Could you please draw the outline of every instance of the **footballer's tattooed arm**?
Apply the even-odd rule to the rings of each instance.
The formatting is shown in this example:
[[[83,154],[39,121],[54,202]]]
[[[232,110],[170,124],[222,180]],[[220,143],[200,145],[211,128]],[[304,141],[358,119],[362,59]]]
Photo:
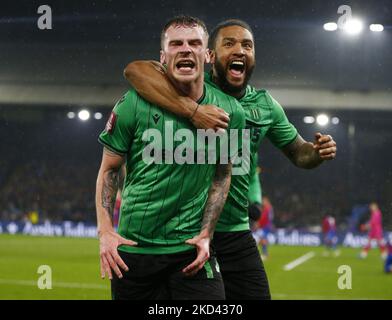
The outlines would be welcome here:
[[[120,173],[120,169],[111,169],[103,174],[102,197],[102,206],[107,212],[112,222],[113,210],[115,205],[116,197],[117,192],[119,187]]]
[[[112,221],[112,218],[116,195],[118,190],[119,178],[125,158],[104,148],[102,160],[98,175],[96,187],[96,201],[97,223],[98,233],[100,245],[100,254],[101,276],[103,279],[107,273],[109,280],[113,278],[113,271],[119,278],[123,278],[120,268],[128,272],[128,268],[119,255],[117,251],[118,246],[123,245],[137,245],[134,241],[125,239],[115,232]]]
[[[117,154],[105,148],[104,147],[102,161],[97,180],[96,200],[97,210],[97,214],[100,213],[97,217],[98,219],[98,223],[103,222],[103,225],[98,224],[98,233],[103,228],[105,228],[108,220],[112,228],[112,219],[116,196],[120,183],[122,183],[122,168],[124,161],[124,157]]]
[[[202,222],[201,232],[198,235],[191,239],[185,242],[195,246],[197,250],[197,257],[193,262],[183,269],[184,273],[189,276],[195,275],[204,265],[210,256],[209,246],[212,239],[216,224],[223,208],[229,192],[231,180],[231,174],[232,164],[219,164],[217,166],[213,182],[210,188],[208,198],[205,207]]]
[[[211,187],[210,187],[208,199],[205,208],[202,223],[201,232],[207,232],[208,237],[212,239],[216,224],[219,218],[221,212],[223,208],[229,192],[231,179],[231,174],[232,164],[218,164],[213,182]]]
[[[320,133],[315,133],[315,139],[313,143],[305,141],[302,137],[298,134],[295,140],[291,143],[283,148],[282,150],[287,157],[298,167],[306,169],[311,169],[316,167],[321,164],[325,160],[331,160],[335,158],[337,149],[336,147],[336,143],[330,135],[324,135]]]
[[[189,119],[196,128],[203,129],[212,129],[216,130],[228,128],[229,116],[225,111],[213,105],[198,105],[198,103],[177,90],[166,75],[166,70],[163,65],[156,61],[136,61],[128,64],[124,71],[124,76],[131,85],[143,98],[179,116]]]

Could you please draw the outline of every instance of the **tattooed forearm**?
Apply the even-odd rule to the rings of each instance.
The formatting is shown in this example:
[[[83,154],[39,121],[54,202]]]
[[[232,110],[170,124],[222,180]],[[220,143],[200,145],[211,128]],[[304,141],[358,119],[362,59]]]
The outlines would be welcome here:
[[[210,187],[207,203],[205,207],[202,223],[202,230],[206,230],[210,236],[212,238],[215,227],[225,203],[230,188],[231,176],[231,170],[232,164],[226,165],[218,165],[212,186]]]
[[[119,184],[119,178],[120,174],[119,170],[110,169],[103,177],[103,183],[101,197],[102,203],[101,203],[103,208],[106,209],[109,214],[110,218],[112,219],[116,196],[118,190]]]
[[[121,168],[125,162],[125,156],[122,156],[115,153],[104,147],[101,164],[98,174],[96,184],[96,193],[95,197],[98,235],[108,231],[110,232],[114,231],[113,226],[113,215],[115,203],[119,185],[119,177]]]

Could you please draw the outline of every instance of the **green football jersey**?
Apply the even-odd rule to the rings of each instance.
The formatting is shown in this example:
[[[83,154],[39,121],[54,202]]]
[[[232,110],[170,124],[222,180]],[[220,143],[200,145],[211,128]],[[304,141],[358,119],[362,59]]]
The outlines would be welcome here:
[[[217,224],[216,231],[221,232],[241,231],[249,229],[248,206],[248,194],[252,168],[255,162],[255,158],[263,138],[266,137],[278,148],[282,148],[293,141],[297,135],[297,130],[288,120],[282,107],[266,90],[258,90],[248,84],[244,95],[239,101],[244,109],[246,121],[246,128],[250,130],[250,159],[251,169],[248,174],[242,175],[232,176],[230,191],[224,208]],[[212,81],[210,74],[205,73],[205,81],[217,87]]]
[[[187,154],[186,150],[208,151],[208,143],[200,147],[197,132],[189,120],[181,118],[150,103],[139,96],[132,88],[115,106],[105,129],[99,136],[99,141],[110,150],[126,156],[126,175],[122,195],[118,233],[122,236],[137,242],[138,246],[119,246],[120,250],[133,253],[152,254],[177,253],[195,248],[184,242],[200,232],[202,218],[210,187],[215,173],[216,165],[212,163],[198,164],[193,163],[196,152]],[[224,109],[230,116],[229,129],[244,129],[245,123],[244,111],[236,100],[205,83],[203,96],[199,101],[201,109],[203,104],[215,104]],[[182,164],[172,160],[175,155],[183,155],[187,160]],[[155,161],[150,160],[154,157]]]

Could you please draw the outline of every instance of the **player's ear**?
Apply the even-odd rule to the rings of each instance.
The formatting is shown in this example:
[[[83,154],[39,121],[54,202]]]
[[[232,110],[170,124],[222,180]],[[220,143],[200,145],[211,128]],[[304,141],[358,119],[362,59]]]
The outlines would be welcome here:
[[[206,50],[205,57],[205,63],[209,64],[211,62],[210,59],[211,61],[210,56],[210,49],[207,48]]]
[[[212,64],[216,63],[215,62],[216,57],[215,50],[213,50],[209,49],[210,63]]]
[[[166,58],[165,54],[163,50],[160,50],[160,62],[161,64],[165,64],[166,62]]]

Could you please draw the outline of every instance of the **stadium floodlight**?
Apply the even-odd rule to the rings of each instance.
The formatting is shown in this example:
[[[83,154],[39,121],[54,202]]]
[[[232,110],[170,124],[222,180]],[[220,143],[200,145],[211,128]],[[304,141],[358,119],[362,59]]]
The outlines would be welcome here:
[[[73,112],[69,112],[68,111],[67,116],[69,119],[74,119],[75,117],[75,113]]]
[[[382,32],[384,30],[384,26],[381,24],[371,24],[369,27],[369,29],[373,32]]]
[[[363,23],[361,20],[357,19],[351,19],[347,21],[344,27],[344,30],[347,34],[352,35],[356,35],[360,33],[363,29]]]
[[[316,121],[318,125],[323,126],[327,125],[329,122],[329,117],[325,114],[320,114],[316,117]]]
[[[339,124],[340,120],[338,117],[333,117],[331,120],[332,124],[336,125]]]
[[[313,124],[315,122],[315,118],[312,116],[305,116],[303,119],[304,123],[309,124]]]
[[[323,26],[324,30],[329,31],[336,31],[338,28],[337,24],[334,22],[328,22],[329,23],[325,23]]]
[[[102,119],[103,115],[101,114],[103,113],[97,112],[94,114],[94,118],[97,120],[98,120]]]
[[[80,120],[85,121],[89,119],[90,117],[90,112],[87,110],[81,110],[80,112],[79,110],[78,116]]]

